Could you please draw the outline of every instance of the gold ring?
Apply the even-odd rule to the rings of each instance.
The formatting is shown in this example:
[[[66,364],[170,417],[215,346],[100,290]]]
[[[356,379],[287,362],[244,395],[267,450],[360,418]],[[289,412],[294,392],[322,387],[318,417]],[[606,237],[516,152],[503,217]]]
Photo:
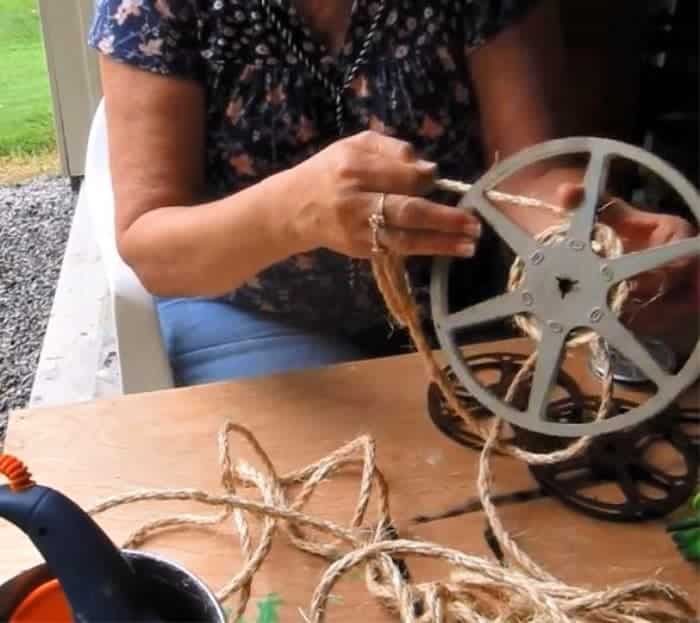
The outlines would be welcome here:
[[[372,235],[372,253],[377,254],[383,253],[385,250],[379,243],[378,237],[380,229],[386,227],[386,221],[384,212],[386,199],[386,193],[382,193],[379,198],[378,204],[376,210],[370,215],[368,220]]]

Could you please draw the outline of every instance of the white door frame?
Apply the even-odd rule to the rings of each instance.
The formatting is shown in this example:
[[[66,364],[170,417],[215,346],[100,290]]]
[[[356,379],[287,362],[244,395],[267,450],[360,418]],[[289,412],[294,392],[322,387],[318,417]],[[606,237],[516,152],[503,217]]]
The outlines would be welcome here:
[[[87,46],[87,37],[94,9],[94,0],[38,0],[53,104],[55,129],[62,173],[73,178],[83,176],[85,167],[85,152],[91,121],[101,96],[96,53]]]

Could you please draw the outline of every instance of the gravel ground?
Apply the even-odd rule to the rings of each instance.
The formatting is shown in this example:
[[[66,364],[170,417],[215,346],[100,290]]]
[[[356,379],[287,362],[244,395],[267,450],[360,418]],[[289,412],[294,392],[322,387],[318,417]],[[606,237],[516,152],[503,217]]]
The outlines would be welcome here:
[[[74,197],[67,178],[40,177],[19,185],[0,185],[0,449],[2,448],[9,410],[24,407],[28,402],[65,249],[74,209]]]

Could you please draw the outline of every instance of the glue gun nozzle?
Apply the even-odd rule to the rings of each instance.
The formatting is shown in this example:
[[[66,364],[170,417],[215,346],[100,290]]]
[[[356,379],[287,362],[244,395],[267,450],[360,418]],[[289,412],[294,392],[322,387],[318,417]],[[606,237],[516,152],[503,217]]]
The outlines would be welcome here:
[[[11,491],[17,493],[28,489],[34,486],[35,484],[28,469],[23,462],[13,456],[4,454],[0,454],[0,475],[4,476],[7,480]]]

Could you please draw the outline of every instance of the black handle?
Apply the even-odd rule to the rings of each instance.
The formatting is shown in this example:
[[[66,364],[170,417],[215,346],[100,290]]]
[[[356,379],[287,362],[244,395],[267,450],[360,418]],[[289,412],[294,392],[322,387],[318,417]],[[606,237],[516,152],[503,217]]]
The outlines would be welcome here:
[[[145,601],[131,565],[100,527],[76,504],[60,493],[47,487],[35,486],[20,492],[13,492],[5,485],[0,490],[0,516],[13,523],[29,537],[43,557],[53,575],[59,580],[69,602],[76,622],[129,621],[154,621],[158,620],[144,608]]]

